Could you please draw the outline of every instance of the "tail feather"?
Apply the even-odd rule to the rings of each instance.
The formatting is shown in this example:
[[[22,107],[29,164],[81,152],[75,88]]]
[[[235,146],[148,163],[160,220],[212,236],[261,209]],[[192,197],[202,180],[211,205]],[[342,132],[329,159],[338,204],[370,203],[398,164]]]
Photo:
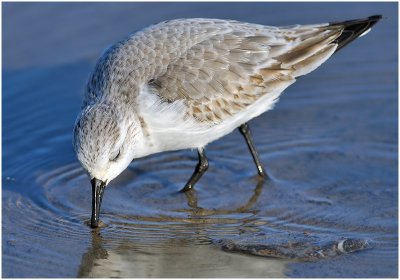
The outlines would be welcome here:
[[[341,35],[333,42],[339,44],[335,52],[341,49],[354,40],[368,32],[372,26],[376,24],[382,17],[381,15],[375,15],[369,17],[365,19],[361,19],[345,21],[341,22],[333,22],[328,25],[333,26],[339,26],[343,28],[343,30]]]

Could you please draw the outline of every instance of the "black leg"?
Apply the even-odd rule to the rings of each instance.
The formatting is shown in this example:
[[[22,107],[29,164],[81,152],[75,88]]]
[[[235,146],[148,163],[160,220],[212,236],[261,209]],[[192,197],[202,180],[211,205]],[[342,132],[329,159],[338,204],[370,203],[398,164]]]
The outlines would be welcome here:
[[[196,167],[194,172],[189,180],[185,186],[181,191],[182,192],[188,191],[189,190],[193,188],[196,183],[202,176],[208,168],[209,164],[203,148],[199,148],[198,151],[199,161]]]
[[[249,125],[246,122],[239,127],[239,129],[241,133],[245,138],[247,144],[252,155],[254,161],[256,165],[258,172],[259,175],[263,177],[267,177],[267,175],[263,165],[260,160],[254,144]]]

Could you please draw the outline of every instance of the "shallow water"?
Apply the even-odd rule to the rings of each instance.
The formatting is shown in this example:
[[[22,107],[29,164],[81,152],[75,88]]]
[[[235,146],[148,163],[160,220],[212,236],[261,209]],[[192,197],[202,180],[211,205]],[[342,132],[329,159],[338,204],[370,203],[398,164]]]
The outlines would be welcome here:
[[[196,4],[154,4],[136,3],[114,4],[27,4],[3,3],[3,118],[2,229],[3,277],[310,277],[397,277],[398,236],[397,141],[397,3],[322,4],[318,3]],[[196,153],[188,150],[164,153],[137,160],[106,189],[101,216],[105,226],[92,231],[87,225],[90,214],[91,190],[89,180],[75,158],[71,145],[71,134],[76,115],[79,111],[84,83],[97,58],[105,47],[131,32],[156,22],[178,17],[205,17],[228,18],[270,25],[287,25],[295,23],[314,23],[363,17],[382,13],[386,18],[369,34],[350,45],[313,73],[301,79],[287,90],[275,109],[250,122],[259,152],[270,176],[265,182],[259,180],[246,146],[239,133],[235,132],[209,145],[207,152],[211,167],[192,192],[185,194],[177,193],[191,174],[196,163]],[[339,242],[345,240],[368,242],[367,249],[344,253],[337,249]]]

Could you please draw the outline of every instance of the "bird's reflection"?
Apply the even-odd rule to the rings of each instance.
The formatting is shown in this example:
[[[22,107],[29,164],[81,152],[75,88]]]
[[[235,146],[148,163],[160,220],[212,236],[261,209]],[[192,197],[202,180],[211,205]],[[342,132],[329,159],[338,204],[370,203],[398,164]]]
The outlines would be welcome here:
[[[196,190],[192,189],[184,193],[187,199],[187,205],[191,208],[190,211],[192,216],[204,216],[213,215],[230,214],[239,213],[254,212],[257,210],[250,210],[256,203],[259,198],[263,188],[265,181],[260,178],[257,183],[252,195],[248,201],[244,205],[237,208],[231,209],[206,209],[198,206],[198,198]]]
[[[85,278],[89,277],[96,260],[103,259],[108,259],[108,254],[107,250],[103,248],[103,242],[102,237],[100,232],[100,228],[96,228],[91,230],[91,244],[87,251],[83,254],[80,266],[78,272],[78,277],[82,277]]]
[[[77,277],[118,277],[131,276],[140,277],[163,276],[160,270],[168,270],[171,276],[179,276],[179,274],[175,275],[171,267],[169,255],[185,255],[189,258],[193,257],[194,250],[197,256],[204,255],[204,260],[198,261],[187,267],[188,271],[192,269],[200,269],[209,264],[208,255],[212,252],[216,254],[224,254],[210,244],[209,229],[215,224],[233,224],[243,220],[223,217],[216,218],[212,215],[243,213],[255,213],[257,209],[252,209],[259,198],[264,185],[264,181],[258,181],[251,197],[241,206],[234,209],[207,209],[199,207],[200,202],[196,191],[192,190],[185,193],[189,209],[181,210],[188,213],[188,218],[167,216],[159,217],[148,217],[115,215],[129,221],[144,221],[157,222],[157,225],[151,225],[115,223],[123,229],[124,234],[113,234],[110,228],[99,228],[91,230],[91,244],[83,255]],[[142,231],[150,228],[152,235],[156,229],[161,233],[166,230],[169,234],[155,241],[147,236],[147,231]],[[154,272],[145,264],[156,262],[160,271]],[[240,256],[228,255],[221,258],[227,258],[227,263],[237,259],[241,263]],[[171,221],[180,223],[180,225],[167,223]],[[195,244],[206,244],[202,247]],[[218,262],[211,265],[218,266]],[[225,230],[221,228],[221,234]],[[199,275],[203,275],[200,270]],[[129,267],[128,272],[125,270]]]

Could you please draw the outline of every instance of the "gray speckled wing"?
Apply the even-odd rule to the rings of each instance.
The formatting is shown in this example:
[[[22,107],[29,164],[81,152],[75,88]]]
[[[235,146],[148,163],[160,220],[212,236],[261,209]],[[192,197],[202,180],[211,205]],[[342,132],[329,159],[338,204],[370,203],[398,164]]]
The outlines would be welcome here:
[[[339,26],[318,25],[285,27],[281,28],[224,20],[204,19],[180,19],[166,22],[151,26],[119,42],[106,51],[97,64],[88,82],[84,106],[99,99],[117,99],[122,102],[135,104],[137,95],[141,88],[148,83],[155,93],[168,103],[177,100],[184,100],[189,108],[188,114],[203,122],[217,123],[242,110],[263,95],[273,92],[280,92],[293,83],[296,77],[312,71],[328,58],[335,50],[337,44],[331,43],[342,33]]]
[[[136,33],[131,35],[110,47],[102,54],[89,78],[86,89],[83,107],[100,99],[111,99],[131,103],[135,101],[141,87],[146,83],[153,79],[159,78],[166,73],[168,68],[187,52],[190,48],[214,35],[226,32],[228,21],[222,20],[190,19],[178,19],[157,24],[146,28]],[[118,94],[118,98],[114,97]]]
[[[218,34],[210,34],[207,38],[188,49],[175,61],[169,64],[166,73],[157,78],[151,80],[150,84],[155,92],[165,100],[170,102],[181,99],[185,100],[189,108],[189,114],[203,122],[217,123],[242,110],[265,94],[284,90],[288,86],[293,83],[296,77],[308,73],[317,67],[333,53],[336,46],[330,43],[341,34],[338,28],[327,29],[326,25],[304,26],[295,26],[287,28],[277,28],[229,21],[224,23],[224,28],[220,28]],[[199,28],[206,28],[208,22],[199,22]]]

